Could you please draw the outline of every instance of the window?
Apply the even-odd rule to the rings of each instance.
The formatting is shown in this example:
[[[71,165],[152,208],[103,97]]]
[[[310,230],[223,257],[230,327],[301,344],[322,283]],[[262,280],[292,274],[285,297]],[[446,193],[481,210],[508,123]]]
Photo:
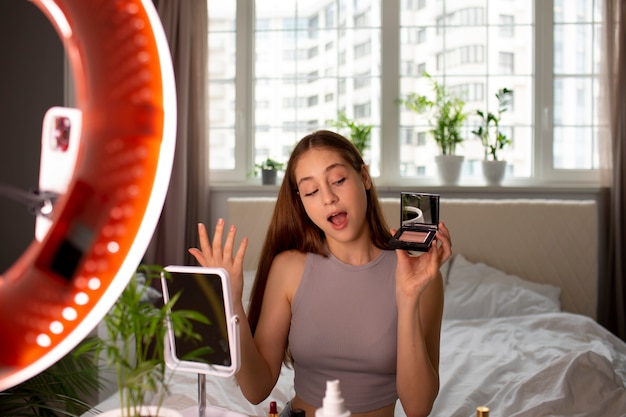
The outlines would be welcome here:
[[[483,150],[479,140],[470,133],[477,125],[476,110],[495,111],[497,90],[504,87],[514,90],[515,106],[503,116],[502,126],[514,143],[505,153],[511,177],[520,184],[535,184],[553,181],[587,182],[597,180],[598,156],[598,104],[601,9],[600,0],[563,1],[495,0],[384,0],[368,0],[298,0],[283,2],[268,0],[225,2],[209,0],[209,124],[211,180],[245,181],[252,164],[266,154],[283,161],[296,141],[310,131],[321,128],[342,109],[352,118],[374,125],[372,145],[366,157],[373,175],[390,184],[429,182],[435,179],[434,155],[438,154],[427,119],[398,105],[386,108],[384,121],[381,108],[414,90],[427,95],[433,91],[422,73],[427,72],[466,102],[465,140],[458,152],[467,158],[462,182],[479,180]],[[382,39],[399,39],[399,45],[382,45]]]
[[[514,74],[514,54],[506,52],[499,52],[499,58],[500,74]]]
[[[371,107],[370,103],[366,103],[362,104],[356,105],[354,107],[354,112],[355,118],[359,119],[360,118],[366,118],[370,116],[371,114]]]
[[[354,80],[354,88],[355,90],[365,88],[371,86],[371,81],[369,77],[369,71],[359,76]]]
[[[371,51],[371,41],[369,40],[367,41],[362,43],[355,46],[354,47],[354,58],[356,59],[369,56]]]
[[[354,21],[354,27],[368,27],[369,25],[369,14],[367,13],[362,13],[360,14],[355,16]]]
[[[425,146],[426,144],[426,136],[425,132],[419,132],[417,135],[417,145],[420,146]]]
[[[424,29],[418,29],[417,34],[417,43],[421,43],[419,44],[426,42],[426,30]]]
[[[334,28],[335,26],[335,2],[331,3],[325,7],[325,16],[326,28]]]
[[[501,14],[499,17],[500,23],[501,25],[499,31],[499,36],[503,37],[514,38],[514,20],[515,22],[514,16],[510,15]]]

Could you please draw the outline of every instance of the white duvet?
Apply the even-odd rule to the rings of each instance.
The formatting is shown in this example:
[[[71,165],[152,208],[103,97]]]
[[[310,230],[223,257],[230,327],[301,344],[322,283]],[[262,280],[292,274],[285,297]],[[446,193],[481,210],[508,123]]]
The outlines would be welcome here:
[[[477,406],[486,405],[490,407],[492,417],[586,416],[591,417],[626,416],[626,345],[588,317],[566,313],[548,313],[533,315],[464,320],[444,320],[441,341],[441,388],[431,415],[445,417],[473,417]],[[253,416],[265,416],[272,400],[277,401],[280,407],[293,396],[292,371],[284,367],[283,373],[272,395],[260,405],[254,407],[244,399],[233,380],[207,377],[207,396],[210,405]],[[197,378],[193,375],[176,374],[172,397],[167,400],[169,404],[181,409],[196,402]],[[405,416],[399,403],[396,410],[396,416]]]
[[[444,320],[441,341],[441,388],[431,416],[475,416],[476,405],[490,406],[492,416],[590,416],[626,416],[626,345],[589,318],[567,313],[546,313],[546,314],[467,320]]]

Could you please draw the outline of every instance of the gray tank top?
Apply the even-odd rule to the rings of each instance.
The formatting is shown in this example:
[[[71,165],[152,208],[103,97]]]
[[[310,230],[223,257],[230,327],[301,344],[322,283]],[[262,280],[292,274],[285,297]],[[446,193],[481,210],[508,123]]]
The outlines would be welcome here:
[[[397,309],[395,297],[395,274],[397,258],[394,251],[384,251],[375,259],[366,265],[356,266],[347,265],[331,255],[327,258],[313,254],[308,254],[302,279],[292,302],[292,314],[289,344],[294,361],[295,389],[298,396],[315,407],[321,407],[327,381],[338,379],[346,408],[354,413],[371,411],[393,403],[398,398],[396,386],[397,332]]]

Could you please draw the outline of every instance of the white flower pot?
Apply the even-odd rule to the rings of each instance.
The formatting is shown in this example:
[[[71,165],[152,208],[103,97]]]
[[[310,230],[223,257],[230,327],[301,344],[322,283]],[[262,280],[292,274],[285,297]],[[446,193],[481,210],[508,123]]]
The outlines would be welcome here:
[[[506,167],[506,161],[482,160],[482,166],[483,176],[488,186],[497,186],[501,185],[505,175]]]
[[[442,185],[455,185],[459,182],[464,156],[456,155],[436,155],[435,159],[437,166],[439,178]]]
[[[184,417],[179,411],[168,408],[163,407],[151,406],[142,406],[140,413],[140,417]],[[99,415],[99,417],[122,417],[122,409],[114,409],[113,410],[107,411]]]

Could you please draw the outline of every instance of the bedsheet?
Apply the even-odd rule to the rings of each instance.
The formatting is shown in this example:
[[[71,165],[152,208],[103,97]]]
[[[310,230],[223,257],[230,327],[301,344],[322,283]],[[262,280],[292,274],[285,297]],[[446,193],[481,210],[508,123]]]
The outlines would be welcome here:
[[[476,406],[487,405],[492,411],[490,416],[626,416],[626,344],[587,317],[568,313],[549,313],[545,314],[471,320],[444,320],[442,329],[441,350],[441,388],[431,416],[474,416]]]
[[[464,320],[443,320],[441,341],[441,389],[430,416],[441,417],[473,417],[477,406],[486,405],[491,407],[491,417],[506,416],[516,417],[565,416],[597,417],[626,416],[626,344],[607,331],[590,318],[580,315],[559,312],[532,315]],[[291,369],[283,367],[283,372],[276,387],[268,399],[258,405],[249,404],[240,392],[233,377],[226,379],[207,377],[208,404],[252,416],[266,416],[270,401],[277,401],[280,407],[293,396],[293,374]],[[189,374],[174,373],[172,394],[165,403],[175,407],[196,400],[197,376]],[[396,417],[405,417],[399,402],[396,407]]]

